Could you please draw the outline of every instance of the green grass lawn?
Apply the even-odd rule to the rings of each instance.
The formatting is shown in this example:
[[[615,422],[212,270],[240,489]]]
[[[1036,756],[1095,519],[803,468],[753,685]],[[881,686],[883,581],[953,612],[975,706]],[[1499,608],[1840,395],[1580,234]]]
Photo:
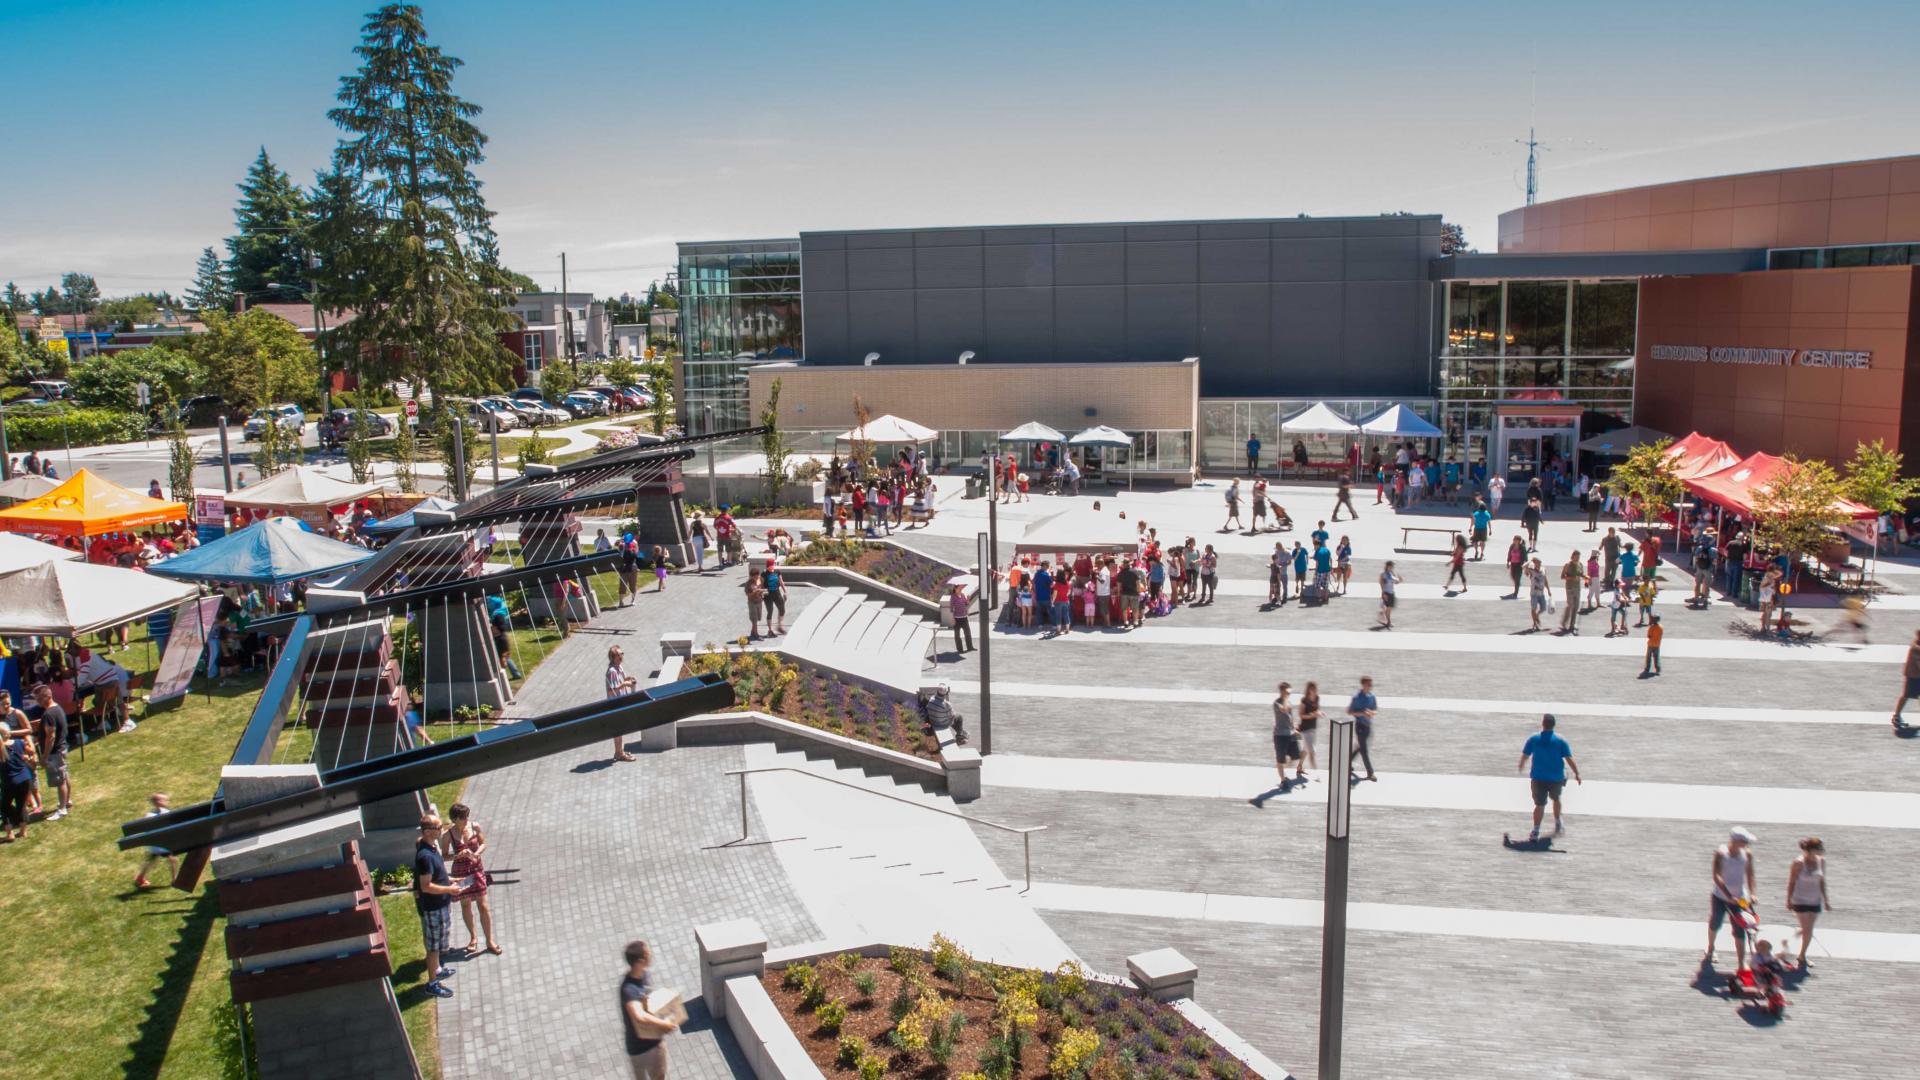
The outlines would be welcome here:
[[[134,733],[105,737],[70,755],[75,810],[63,821],[30,825],[27,840],[0,846],[0,923],[14,947],[0,951],[0,984],[10,988],[5,1007],[10,1057],[28,1075],[45,1078],[225,1078],[246,1076],[243,1034],[227,988],[228,962],[213,878],[207,874],[190,895],[165,887],[139,891],[131,886],[142,855],[116,849],[120,823],[143,815],[149,793],[166,790],[177,808],[209,798],[257,699],[262,677],[234,678],[223,688],[201,679],[187,698],[150,709]],[[427,1077],[439,1077],[435,1000],[420,990],[424,955],[411,894],[402,892],[382,898],[397,993],[412,1043]],[[516,626],[513,652],[524,673],[530,673],[560,640],[556,628]],[[143,678],[155,667],[142,627],[115,659]],[[434,787],[429,796],[442,809],[458,800],[465,781]],[[601,574],[591,584],[605,605],[618,595],[614,574]],[[289,728],[279,760],[298,760],[303,728]],[[475,729],[470,725],[431,723],[428,731],[436,741]]]

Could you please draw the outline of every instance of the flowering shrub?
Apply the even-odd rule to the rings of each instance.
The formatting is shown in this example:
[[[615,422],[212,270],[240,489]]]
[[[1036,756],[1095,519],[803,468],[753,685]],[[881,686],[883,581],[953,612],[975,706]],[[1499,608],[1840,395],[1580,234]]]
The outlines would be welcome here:
[[[1097,1054],[1100,1046],[1100,1036],[1092,1031],[1068,1026],[1062,1029],[1055,1041],[1052,1054],[1049,1060],[1049,1075],[1056,1080],[1069,1080],[1080,1075],[1088,1066]]]
[[[734,685],[737,709],[758,711],[869,743],[936,761],[939,747],[931,731],[908,699],[884,695],[865,686],[844,682],[837,675],[794,664],[774,654],[731,649],[723,653],[705,653],[695,656],[687,668],[688,675],[719,673]]]
[[[596,452],[628,448],[638,445],[640,441],[638,432],[629,428],[610,431],[600,439],[594,448]]]

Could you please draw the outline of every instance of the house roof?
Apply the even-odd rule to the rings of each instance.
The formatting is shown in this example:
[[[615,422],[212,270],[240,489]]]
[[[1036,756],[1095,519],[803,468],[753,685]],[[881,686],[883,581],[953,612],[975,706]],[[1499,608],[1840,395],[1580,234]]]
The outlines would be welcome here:
[[[252,309],[265,311],[290,323],[303,332],[316,330],[318,322],[315,316],[316,309],[314,305],[302,303],[259,303],[250,305]],[[335,328],[353,320],[355,312],[330,310],[321,312],[329,328]]]

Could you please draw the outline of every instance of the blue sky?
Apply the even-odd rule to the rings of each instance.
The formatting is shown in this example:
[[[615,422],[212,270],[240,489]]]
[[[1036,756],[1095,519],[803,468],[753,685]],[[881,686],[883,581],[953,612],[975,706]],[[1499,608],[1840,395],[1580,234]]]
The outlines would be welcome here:
[[[1724,172],[1920,152],[1919,3],[1565,3],[1001,2],[612,3],[430,0],[423,5],[434,40],[467,63],[455,86],[482,108],[490,158],[481,168],[508,264],[557,288],[559,252],[568,251],[575,289],[637,290],[666,270],[675,240],[791,235],[800,229],[1413,211],[1444,213],[1490,250],[1498,212],[1520,204],[1531,70],[1537,68],[1543,199]],[[233,0],[0,0],[0,94],[11,104],[10,149],[0,157],[0,279],[40,288],[69,268],[95,273],[108,293],[183,286],[199,251],[231,232],[234,187],[260,145],[303,183],[327,161],[337,134],[325,118],[370,0],[264,3]]]

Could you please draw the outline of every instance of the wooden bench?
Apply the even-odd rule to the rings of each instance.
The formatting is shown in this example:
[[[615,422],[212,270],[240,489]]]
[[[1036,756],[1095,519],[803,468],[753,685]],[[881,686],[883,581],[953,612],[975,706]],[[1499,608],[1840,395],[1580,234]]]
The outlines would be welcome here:
[[[1408,526],[1403,528],[1402,549],[1407,546],[1410,533],[1416,532],[1441,534],[1450,537],[1448,550],[1451,551],[1451,541],[1463,537],[1461,531],[1451,527],[1424,527]]]

